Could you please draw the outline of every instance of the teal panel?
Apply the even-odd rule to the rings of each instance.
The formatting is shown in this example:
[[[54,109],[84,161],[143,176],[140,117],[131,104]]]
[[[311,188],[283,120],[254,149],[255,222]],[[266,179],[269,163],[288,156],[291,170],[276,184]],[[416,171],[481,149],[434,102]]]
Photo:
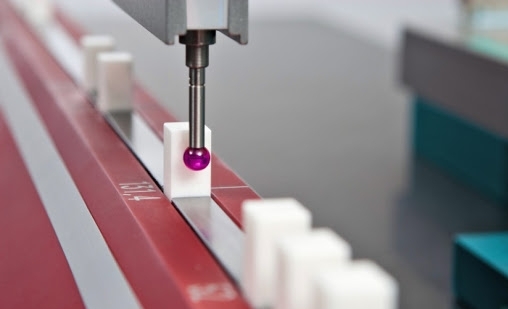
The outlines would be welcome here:
[[[500,309],[508,307],[508,232],[503,233],[468,235],[461,235],[456,238],[454,249],[454,266],[453,275],[455,296],[458,301],[474,309]]]
[[[501,42],[485,36],[475,35],[468,39],[467,46],[473,50],[483,54],[487,55],[496,59],[500,61],[508,62],[508,44]]]
[[[415,154],[433,163],[456,178],[492,198],[505,203],[508,199],[508,141],[440,108],[435,104],[422,98],[416,97],[414,106],[413,143]]]

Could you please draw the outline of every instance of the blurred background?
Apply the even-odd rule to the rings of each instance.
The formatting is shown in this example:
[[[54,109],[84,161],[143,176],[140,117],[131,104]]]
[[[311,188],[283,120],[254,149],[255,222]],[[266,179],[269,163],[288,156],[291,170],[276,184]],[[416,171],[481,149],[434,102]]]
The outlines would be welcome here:
[[[403,60],[403,30],[410,26],[455,43],[464,41],[464,29],[470,27],[487,30],[501,26],[504,20],[502,1],[494,1],[479,9],[474,2],[442,0],[250,0],[250,22],[249,45],[241,46],[221,35],[211,50],[210,66],[207,70],[207,124],[214,133],[213,150],[258,192],[264,197],[294,196],[313,211],[316,226],[330,226],[351,243],[356,257],[373,259],[395,276],[401,285],[401,308],[457,308],[452,296],[451,273],[453,237],[460,232],[487,231],[508,228],[508,215],[500,203],[446,173],[432,162],[416,155],[413,150],[413,93],[401,83]],[[165,46],[108,0],[60,0],[58,5],[91,33],[114,35],[120,48],[134,54],[137,79],[180,120],[187,117],[187,69],[184,62],[184,49],[182,45]]]

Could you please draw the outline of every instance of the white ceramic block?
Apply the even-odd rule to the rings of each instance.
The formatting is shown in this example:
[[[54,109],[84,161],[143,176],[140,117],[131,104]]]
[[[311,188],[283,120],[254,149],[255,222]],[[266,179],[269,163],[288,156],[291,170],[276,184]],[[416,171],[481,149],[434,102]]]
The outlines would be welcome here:
[[[396,309],[398,306],[398,285],[394,279],[376,264],[370,261],[356,261],[345,267],[338,266],[321,270],[315,278],[315,305],[311,308],[320,309]]]
[[[246,297],[253,307],[271,307],[275,301],[277,271],[276,267],[277,243],[283,236],[309,232],[311,227],[311,213],[295,199],[286,199],[276,199],[254,200],[245,201],[242,206],[244,231],[246,236],[244,258],[244,267],[241,285]]]
[[[129,110],[132,108],[133,94],[133,75],[132,71],[133,63],[132,57],[129,53],[121,52],[103,52],[98,55],[98,90],[97,107],[103,112]]]
[[[42,26],[49,23],[53,20],[54,12],[54,5],[53,0],[25,0],[24,6],[24,11],[29,21],[33,24],[37,26]]]
[[[211,195],[211,163],[204,169],[200,171],[194,171],[187,168],[183,160],[184,151],[189,147],[189,122],[164,123],[164,182],[163,187],[165,195],[171,199],[185,197],[202,197]],[[205,126],[205,146],[210,153],[212,152],[211,145],[211,130]]]
[[[114,50],[115,46],[115,39],[109,36],[90,35],[82,37],[81,42],[83,62],[82,67],[82,84],[86,91],[90,93],[94,93],[97,91],[98,79],[97,73],[98,69],[98,54],[102,52],[109,52]]]
[[[350,245],[344,240],[330,229],[321,228],[313,230],[309,233],[300,235],[293,235],[282,238],[278,245],[278,267],[276,305],[275,309],[307,309],[312,308],[313,301],[313,277],[320,268],[333,266],[350,263],[352,251]]]

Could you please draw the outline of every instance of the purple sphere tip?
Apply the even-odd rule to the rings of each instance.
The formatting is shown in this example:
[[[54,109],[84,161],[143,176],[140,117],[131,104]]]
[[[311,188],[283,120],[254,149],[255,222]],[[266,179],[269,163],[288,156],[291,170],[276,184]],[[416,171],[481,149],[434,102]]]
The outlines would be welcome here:
[[[210,155],[209,151],[205,148],[192,148],[190,147],[185,150],[183,158],[185,165],[190,169],[194,171],[199,171],[205,169],[209,165],[210,161]]]

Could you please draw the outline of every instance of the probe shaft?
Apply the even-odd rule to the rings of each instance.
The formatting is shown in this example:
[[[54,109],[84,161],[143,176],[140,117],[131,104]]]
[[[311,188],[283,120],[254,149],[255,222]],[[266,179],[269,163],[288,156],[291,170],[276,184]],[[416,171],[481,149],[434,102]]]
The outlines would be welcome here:
[[[189,131],[189,146],[192,148],[204,148],[204,137],[205,115],[205,68],[190,68],[189,71],[189,119],[190,126]]]
[[[186,45],[186,64],[189,68],[189,147],[193,149],[199,149],[204,148],[205,106],[205,69],[209,63],[209,45],[215,44],[215,31],[211,30],[196,30],[194,31],[188,31],[186,35],[180,38],[180,42]]]

